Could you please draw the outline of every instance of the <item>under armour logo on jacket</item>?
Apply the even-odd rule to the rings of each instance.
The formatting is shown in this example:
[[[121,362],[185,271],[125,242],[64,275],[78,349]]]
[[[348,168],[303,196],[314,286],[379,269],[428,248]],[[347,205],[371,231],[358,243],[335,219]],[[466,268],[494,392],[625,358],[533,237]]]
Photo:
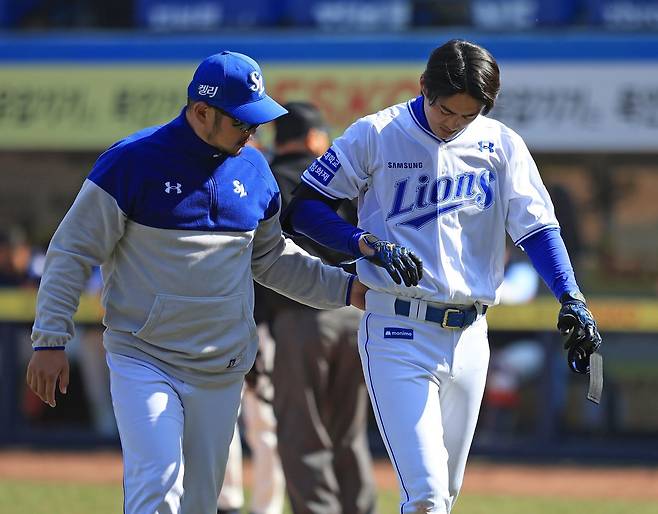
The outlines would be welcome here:
[[[494,143],[489,141],[479,141],[478,143],[479,149],[482,153],[485,149],[489,151],[489,153],[493,153],[494,151]]]
[[[181,190],[182,185],[181,183],[177,183],[173,186],[170,181],[166,181],[168,182],[165,182],[165,192],[169,195],[172,191],[176,191],[177,195],[182,193],[182,188]]]
[[[233,182],[234,187],[233,191],[241,197],[241,198],[248,195],[247,194],[245,187],[241,182],[236,179]]]

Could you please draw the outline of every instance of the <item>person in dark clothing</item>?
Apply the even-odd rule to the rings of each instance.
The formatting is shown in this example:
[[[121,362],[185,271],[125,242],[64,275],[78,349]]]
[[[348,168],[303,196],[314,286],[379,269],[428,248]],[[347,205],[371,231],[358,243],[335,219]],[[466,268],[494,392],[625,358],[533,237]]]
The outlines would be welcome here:
[[[274,388],[274,410],[277,421],[278,444],[292,510],[296,514],[368,514],[374,512],[376,499],[367,436],[368,399],[357,350],[357,331],[361,316],[359,311],[350,307],[329,314],[298,303],[261,287],[256,293],[257,311],[268,317],[276,347],[272,377]],[[317,157],[325,152],[330,143],[328,131],[321,113],[314,105],[304,102],[292,102],[285,105],[289,113],[276,122],[274,157],[270,165],[281,191],[282,209],[287,206],[305,168]],[[304,238],[294,238],[295,242],[311,254],[318,256],[327,264],[336,265],[351,258]],[[356,222],[356,205],[345,201],[339,212],[347,219]]]

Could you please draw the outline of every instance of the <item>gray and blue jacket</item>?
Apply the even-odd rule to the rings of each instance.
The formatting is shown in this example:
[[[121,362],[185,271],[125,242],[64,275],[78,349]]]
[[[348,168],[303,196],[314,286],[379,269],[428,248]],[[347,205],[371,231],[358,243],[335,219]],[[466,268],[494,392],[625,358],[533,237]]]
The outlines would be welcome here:
[[[182,380],[197,383],[217,381],[220,373],[246,372],[251,366],[258,346],[253,313],[253,279],[297,301],[319,308],[338,308],[347,304],[352,277],[339,268],[326,266],[283,237],[279,223],[280,193],[264,156],[248,146],[237,156],[226,156],[196,136],[183,113],[166,125],[142,130],[108,148],[100,157],[54,235],[48,249],[45,270],[38,293],[36,317],[31,338],[35,349],[63,347],[74,334],[72,319],[92,266],[101,265],[104,282],[102,301],[104,307],[105,345],[109,351],[150,361]]]

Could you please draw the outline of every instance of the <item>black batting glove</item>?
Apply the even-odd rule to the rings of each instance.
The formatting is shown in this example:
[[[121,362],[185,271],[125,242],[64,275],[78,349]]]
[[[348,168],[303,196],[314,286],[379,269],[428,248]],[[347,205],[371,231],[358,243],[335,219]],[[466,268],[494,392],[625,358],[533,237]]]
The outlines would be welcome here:
[[[577,373],[589,373],[589,356],[599,349],[602,339],[598,331],[596,323],[591,313],[587,308],[584,296],[579,292],[574,292],[563,295],[561,299],[562,306],[559,312],[557,327],[565,340],[564,347],[568,351],[567,356],[568,364],[571,370]]]
[[[363,240],[368,247],[374,250],[374,254],[369,256],[365,254],[364,258],[385,269],[396,284],[400,284],[404,282],[405,286],[417,286],[422,277],[423,265],[421,259],[408,249],[391,242],[379,239],[371,233],[366,233],[361,236]]]

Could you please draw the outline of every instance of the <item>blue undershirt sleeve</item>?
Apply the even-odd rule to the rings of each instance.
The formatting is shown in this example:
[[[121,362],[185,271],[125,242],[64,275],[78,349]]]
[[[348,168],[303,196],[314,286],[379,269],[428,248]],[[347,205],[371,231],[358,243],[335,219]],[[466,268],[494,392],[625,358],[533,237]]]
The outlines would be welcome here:
[[[558,300],[567,292],[579,290],[571,263],[559,229],[551,227],[540,231],[523,240],[519,245],[529,257],[534,267]]]
[[[299,198],[295,203],[290,214],[290,221],[295,232],[302,234],[327,247],[343,253],[360,257],[362,255],[358,247],[358,240],[365,231],[354,226],[343,219],[328,205],[320,200]]]

